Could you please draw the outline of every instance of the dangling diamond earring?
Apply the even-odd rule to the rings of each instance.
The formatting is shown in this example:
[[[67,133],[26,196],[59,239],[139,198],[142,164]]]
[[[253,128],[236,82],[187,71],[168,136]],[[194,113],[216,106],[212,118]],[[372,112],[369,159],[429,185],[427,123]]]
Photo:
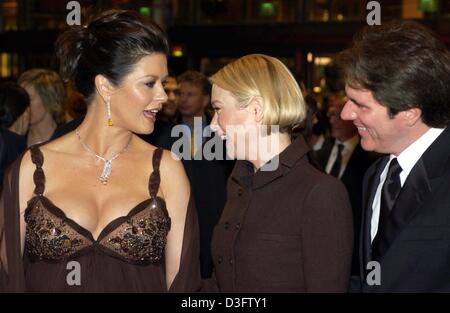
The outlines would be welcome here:
[[[106,102],[107,112],[108,122],[108,126],[113,126],[113,124],[111,110],[110,96],[107,96]]]

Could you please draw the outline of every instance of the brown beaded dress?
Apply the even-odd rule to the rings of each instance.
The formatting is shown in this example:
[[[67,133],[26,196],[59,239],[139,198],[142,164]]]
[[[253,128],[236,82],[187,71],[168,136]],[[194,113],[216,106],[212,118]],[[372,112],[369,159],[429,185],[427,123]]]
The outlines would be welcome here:
[[[68,217],[44,195],[45,185],[45,175],[42,168],[44,158],[38,146],[30,147],[32,160],[36,167],[33,177],[35,185],[35,196],[30,199],[24,215],[26,224],[25,247],[21,258],[18,185],[20,162],[21,158],[11,167],[5,179],[0,222],[1,237],[0,291],[59,292],[166,292],[165,269],[165,253],[166,237],[172,225],[164,200],[157,196],[160,182],[159,166],[163,149],[157,149],[153,156],[153,171],[149,180],[149,191],[150,197],[131,209],[127,215],[113,220],[102,230],[96,241],[90,232]],[[194,292],[200,289],[198,230],[195,208],[191,197],[186,218],[180,268],[169,291],[180,292]],[[73,271],[79,270],[80,275]]]

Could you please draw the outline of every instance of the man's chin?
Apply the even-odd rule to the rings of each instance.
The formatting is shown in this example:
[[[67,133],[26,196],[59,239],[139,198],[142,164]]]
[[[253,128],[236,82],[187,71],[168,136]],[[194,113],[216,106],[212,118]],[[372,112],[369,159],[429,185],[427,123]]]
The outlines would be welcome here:
[[[375,147],[372,141],[367,139],[361,138],[360,144],[361,142],[361,147],[366,151],[375,151]]]

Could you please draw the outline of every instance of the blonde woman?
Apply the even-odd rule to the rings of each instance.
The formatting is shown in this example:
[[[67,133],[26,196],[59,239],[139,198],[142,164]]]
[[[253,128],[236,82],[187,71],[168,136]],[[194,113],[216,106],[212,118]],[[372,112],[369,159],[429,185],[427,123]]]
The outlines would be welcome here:
[[[215,281],[221,292],[345,292],[348,286],[352,252],[352,216],[347,193],[342,184],[335,178],[322,174],[309,164],[307,156],[308,148],[302,136],[291,143],[290,130],[304,120],[306,112],[305,105],[300,89],[291,73],[278,59],[264,55],[247,55],[227,65],[212,77],[212,103],[215,113],[211,126],[227,143],[227,151],[230,157],[238,159],[228,183],[227,201],[219,223],[215,228],[212,243],[213,258],[215,267]]]
[[[54,71],[47,69],[32,69],[25,72],[19,77],[18,82],[27,92],[30,97],[30,107],[31,111],[30,124],[27,130],[27,145],[30,146],[34,144],[44,142],[50,139],[57,126],[65,122],[63,105],[65,96],[65,87],[59,75]]]

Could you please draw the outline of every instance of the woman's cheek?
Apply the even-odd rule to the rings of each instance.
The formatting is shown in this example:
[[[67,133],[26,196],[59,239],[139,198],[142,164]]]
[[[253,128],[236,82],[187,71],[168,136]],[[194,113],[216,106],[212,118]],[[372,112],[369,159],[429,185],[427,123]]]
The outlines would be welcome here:
[[[222,115],[218,115],[217,122],[222,131],[222,132],[226,133],[226,120],[224,116]]]

